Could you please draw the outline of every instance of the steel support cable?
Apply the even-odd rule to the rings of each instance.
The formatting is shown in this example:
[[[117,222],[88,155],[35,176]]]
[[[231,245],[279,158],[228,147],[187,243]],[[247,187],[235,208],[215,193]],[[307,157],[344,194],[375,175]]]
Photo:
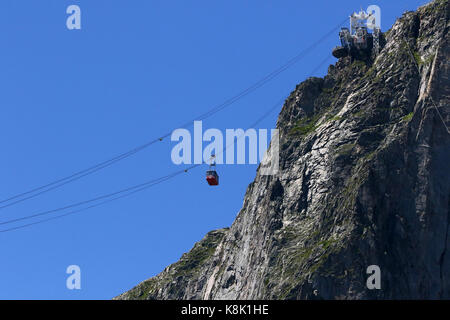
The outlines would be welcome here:
[[[0,230],[0,233],[2,233],[24,228],[30,226],[43,223],[70,215],[77,213],[117,200],[121,199],[159,184],[202,165],[203,164],[195,164],[185,169],[180,170],[168,175],[120,190],[115,192],[103,195],[87,200],[68,205],[58,208],[18,218],[0,222],[0,225],[4,225],[26,220],[62,211],[69,209],[101,200],[105,200],[89,206],[56,216],[49,218],[26,224],[6,229]],[[269,116],[279,105],[284,99],[279,101],[273,106],[256,121],[252,124],[252,128]],[[231,144],[225,147],[222,152],[225,152],[227,148],[229,148]],[[237,139],[243,138],[241,134]]]
[[[85,204],[97,201],[116,195],[118,196],[100,202],[89,206],[56,216],[30,223],[6,229],[0,230],[0,233],[8,232],[20,229],[54,220],[85,211],[89,209],[94,208],[107,203],[127,197],[173,178],[181,174],[189,171],[197,167],[201,166],[201,164],[196,164],[184,169],[180,170],[168,175],[142,183],[119,191],[104,195],[88,200],[79,202],[74,204],[51,210],[45,211],[40,213],[6,221],[0,223],[0,225],[5,225],[20,221],[31,219],[40,216],[51,214]],[[286,98],[284,97],[279,100],[267,111],[263,115],[250,125],[250,128],[255,127],[276,110],[278,109],[280,104],[285,102]],[[313,74],[329,60],[331,56],[327,56],[325,59],[311,71],[309,77],[313,76]],[[221,152],[224,153],[229,147],[234,146],[234,142],[225,146]],[[240,139],[246,134],[242,134],[236,138]]]
[[[35,225],[40,224],[53,220],[85,211],[89,209],[94,208],[99,206],[131,195],[140,191],[142,191],[155,185],[163,182],[170,179],[168,176],[167,178],[159,180],[160,181],[145,186],[116,197],[102,201],[98,203],[92,205],[63,214],[55,216],[34,222],[14,227],[2,230],[0,230],[0,234],[1,233],[7,232]]]
[[[250,127],[251,128],[255,127],[256,125],[262,121],[267,117],[287,99],[284,97],[278,101],[265,113],[253,123]],[[327,57],[320,62],[310,73],[309,77],[312,77],[316,71],[320,69],[326,62],[330,60],[331,56],[327,55]],[[230,147],[234,145],[234,141],[233,141],[224,148],[221,153],[217,153],[219,154],[223,153]],[[238,136],[236,140],[237,140],[241,139],[244,134],[245,136],[245,132],[243,135]],[[217,154],[213,156],[217,159]]]
[[[103,162],[72,174],[68,176],[22,193],[17,194],[6,199],[0,200],[0,204],[19,198],[18,200],[11,202],[0,207],[2,209],[27,200],[55,189],[86,176],[96,172],[128,157],[164,139],[171,135],[172,131],[170,131],[162,136],[130,150]],[[203,120],[226,108],[247,95],[256,90],[298,62],[308,53],[315,48],[348,20],[346,19],[331,30],[310,46],[302,51],[279,68],[270,73],[254,84],[236,95],[194,119],[182,125],[181,128],[191,127],[193,120]],[[20,198],[27,195],[30,195],[24,198]],[[37,193],[33,192],[41,191]]]
[[[180,170],[165,176],[155,179],[136,185],[114,192],[103,195],[87,200],[82,201],[72,204],[61,207],[55,209],[49,210],[35,214],[13,219],[6,221],[0,223],[0,225],[3,225],[12,223],[37,217],[54,213],[75,207],[93,202],[114,196],[141,188],[150,185],[154,185],[158,184],[162,181],[165,181],[178,175],[192,168]]]

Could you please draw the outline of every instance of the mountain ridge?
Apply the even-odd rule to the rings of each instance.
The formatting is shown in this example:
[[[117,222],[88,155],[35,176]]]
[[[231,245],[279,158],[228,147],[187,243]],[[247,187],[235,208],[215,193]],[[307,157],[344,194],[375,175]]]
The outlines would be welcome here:
[[[325,78],[310,78],[299,84],[284,103],[277,122],[280,133],[280,172],[273,176],[257,175],[246,191],[243,206],[230,228],[211,231],[177,262],[167,267],[158,275],[145,281],[113,299],[425,299],[450,298],[450,237],[450,137],[447,124],[450,95],[449,62],[449,5],[447,1],[436,0],[412,12],[407,12],[384,34],[385,44],[379,55],[366,61],[342,58],[330,67]],[[381,290],[369,290],[366,285],[367,269],[371,265],[379,265],[381,272]]]

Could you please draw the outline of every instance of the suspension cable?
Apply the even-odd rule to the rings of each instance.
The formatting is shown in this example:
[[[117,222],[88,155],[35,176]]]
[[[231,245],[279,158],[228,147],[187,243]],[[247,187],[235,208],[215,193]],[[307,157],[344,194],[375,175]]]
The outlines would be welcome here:
[[[173,130],[159,137],[112,158],[65,177],[35,188],[28,191],[17,194],[5,199],[0,200],[0,204],[10,202],[0,206],[0,210],[43,194],[94,173],[102,169],[110,166],[143,150],[152,145],[170,136]],[[289,60],[284,64],[241,92],[192,120],[182,125],[181,128],[186,128],[191,126],[194,120],[203,120],[210,117],[251,93],[264,85],[295,64],[303,58],[308,53],[314,49],[328,37],[332,34],[348,20],[345,19],[311,45]],[[11,202],[11,200],[16,200]]]

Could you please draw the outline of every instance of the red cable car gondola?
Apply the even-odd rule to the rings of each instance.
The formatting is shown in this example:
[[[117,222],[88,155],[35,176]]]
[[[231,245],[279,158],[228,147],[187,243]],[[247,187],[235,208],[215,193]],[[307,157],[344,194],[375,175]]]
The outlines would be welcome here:
[[[215,161],[213,161],[210,165],[210,167],[208,171],[206,173],[206,179],[209,185],[211,186],[215,186],[219,184],[219,177],[217,173],[212,167],[215,167]],[[216,157],[213,154],[212,158]]]
[[[210,186],[214,186],[219,184],[219,177],[216,171],[214,170],[208,170],[206,173],[206,179],[208,183]]]

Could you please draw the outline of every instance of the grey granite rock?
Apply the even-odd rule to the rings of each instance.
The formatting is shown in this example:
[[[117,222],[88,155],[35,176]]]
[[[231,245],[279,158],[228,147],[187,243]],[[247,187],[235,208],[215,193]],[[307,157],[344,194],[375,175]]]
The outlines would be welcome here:
[[[283,105],[277,124],[280,131],[280,172],[272,177],[258,174],[246,191],[242,209],[230,228],[210,232],[176,263],[168,267],[158,275],[145,281],[115,299],[420,299],[450,299],[450,135],[443,122],[449,127],[450,74],[449,61],[449,3],[441,0],[432,2],[414,12],[406,12],[385,35],[385,45],[376,60],[360,61],[343,58],[331,67],[324,78],[311,78],[298,85]],[[368,265],[379,265],[381,272],[381,290],[369,290],[366,285]]]

